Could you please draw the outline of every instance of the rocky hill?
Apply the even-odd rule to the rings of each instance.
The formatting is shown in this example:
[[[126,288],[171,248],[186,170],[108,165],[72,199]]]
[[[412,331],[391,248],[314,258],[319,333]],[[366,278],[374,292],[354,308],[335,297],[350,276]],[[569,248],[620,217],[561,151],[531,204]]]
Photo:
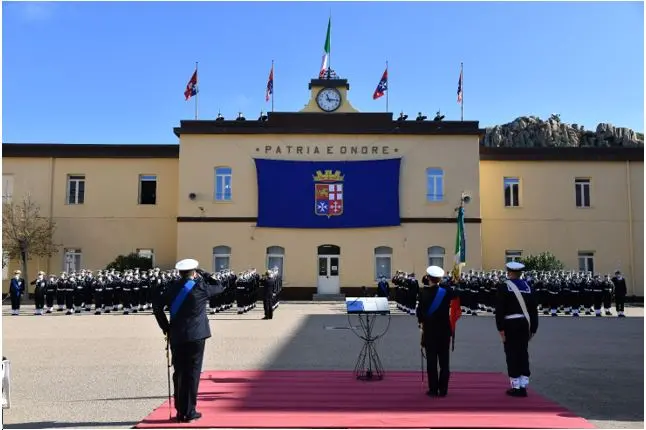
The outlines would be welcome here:
[[[519,117],[510,123],[484,129],[486,133],[482,145],[490,147],[644,147],[644,135],[627,128],[620,128],[603,122],[597,126],[596,131],[585,130],[583,126],[563,123],[558,115],[552,115],[546,122],[535,116]]]

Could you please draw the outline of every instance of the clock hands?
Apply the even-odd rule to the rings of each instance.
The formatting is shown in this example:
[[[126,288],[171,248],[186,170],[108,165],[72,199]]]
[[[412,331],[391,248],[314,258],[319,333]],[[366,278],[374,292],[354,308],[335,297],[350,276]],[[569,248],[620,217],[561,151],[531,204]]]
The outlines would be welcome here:
[[[330,98],[330,96],[326,94],[326,98],[328,102],[337,102],[340,100],[337,98]]]

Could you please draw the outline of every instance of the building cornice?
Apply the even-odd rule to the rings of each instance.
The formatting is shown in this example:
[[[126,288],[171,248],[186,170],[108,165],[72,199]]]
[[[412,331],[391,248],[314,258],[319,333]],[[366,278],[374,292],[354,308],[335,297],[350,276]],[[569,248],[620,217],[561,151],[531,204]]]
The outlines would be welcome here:
[[[175,144],[161,145],[111,145],[89,144],[55,144],[39,143],[35,144],[5,143],[2,146],[2,156],[17,158],[179,158],[179,145]],[[545,161],[596,162],[624,161],[643,162],[644,158],[644,148],[638,147],[621,147],[599,148],[594,147],[568,148],[543,147],[537,148],[498,148],[480,146],[480,161],[529,161],[541,162]]]
[[[3,143],[2,148],[2,157],[11,157],[48,158],[179,158],[179,145],[175,144],[165,145],[114,145],[92,144],[57,144],[35,143],[24,144],[20,143]]]
[[[266,120],[186,120],[180,121],[180,127],[173,128],[175,135],[179,137],[183,135],[246,134],[363,134],[367,135],[382,134],[415,135],[463,135],[484,136],[484,130],[479,128],[479,121],[423,121],[409,120],[403,121],[393,120],[393,113],[336,113],[328,114],[301,112],[296,113],[288,112],[273,112],[266,115]]]
[[[542,147],[524,148],[502,147],[488,147],[480,146],[480,161],[557,161],[580,162],[636,161],[644,161],[644,147]]]

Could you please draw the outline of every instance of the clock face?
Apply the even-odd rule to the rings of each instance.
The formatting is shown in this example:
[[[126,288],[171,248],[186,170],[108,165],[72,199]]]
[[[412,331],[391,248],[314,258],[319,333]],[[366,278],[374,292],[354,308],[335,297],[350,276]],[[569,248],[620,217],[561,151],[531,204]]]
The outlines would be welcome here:
[[[340,107],[341,103],[341,94],[337,89],[333,88],[323,88],[318,94],[316,100],[318,105],[320,109],[326,112],[332,112],[336,110]]]

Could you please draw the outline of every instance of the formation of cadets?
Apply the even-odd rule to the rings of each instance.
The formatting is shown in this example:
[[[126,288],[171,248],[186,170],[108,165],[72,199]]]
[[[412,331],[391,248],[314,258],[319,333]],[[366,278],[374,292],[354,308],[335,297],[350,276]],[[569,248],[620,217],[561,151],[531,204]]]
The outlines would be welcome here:
[[[533,290],[539,304],[539,310],[546,316],[570,315],[577,318],[581,315],[614,316],[611,310],[614,297],[618,317],[625,317],[624,308],[626,293],[626,284],[620,271],[616,271],[614,276],[594,274],[587,272],[569,272],[565,271],[543,272],[530,271],[525,273],[524,278]],[[470,270],[461,274],[459,280],[455,282],[446,276],[440,286],[453,288],[460,297],[463,314],[476,316],[480,313],[488,313],[495,314],[496,295],[498,287],[506,282],[505,271],[497,270],[486,272]],[[394,290],[393,296],[398,309],[411,315],[415,315],[420,284],[414,273],[397,271],[391,280]],[[382,276],[377,285],[377,295],[390,297],[390,289],[386,279]]]
[[[180,278],[177,270],[162,271],[158,267],[145,271],[137,269],[125,271],[121,273],[115,270],[101,270],[94,273],[88,270],[70,273],[62,272],[58,277],[41,271],[31,283],[34,287],[35,310],[33,315],[40,315],[63,311],[68,315],[92,312],[97,316],[103,313],[120,312],[126,315],[152,309],[152,303],[156,294],[161,294],[171,282]],[[282,279],[276,269],[267,271],[261,276],[253,269],[237,274],[230,270],[223,270],[209,275],[214,279],[221,283],[225,288],[223,293],[211,299],[208,305],[211,314],[219,313],[236,306],[238,314],[244,314],[255,308],[257,299],[262,298],[266,317],[268,305],[272,313],[279,304],[279,294],[282,288]],[[21,272],[16,270],[10,288],[12,315],[19,315],[21,296],[24,295],[25,283],[21,276]]]

